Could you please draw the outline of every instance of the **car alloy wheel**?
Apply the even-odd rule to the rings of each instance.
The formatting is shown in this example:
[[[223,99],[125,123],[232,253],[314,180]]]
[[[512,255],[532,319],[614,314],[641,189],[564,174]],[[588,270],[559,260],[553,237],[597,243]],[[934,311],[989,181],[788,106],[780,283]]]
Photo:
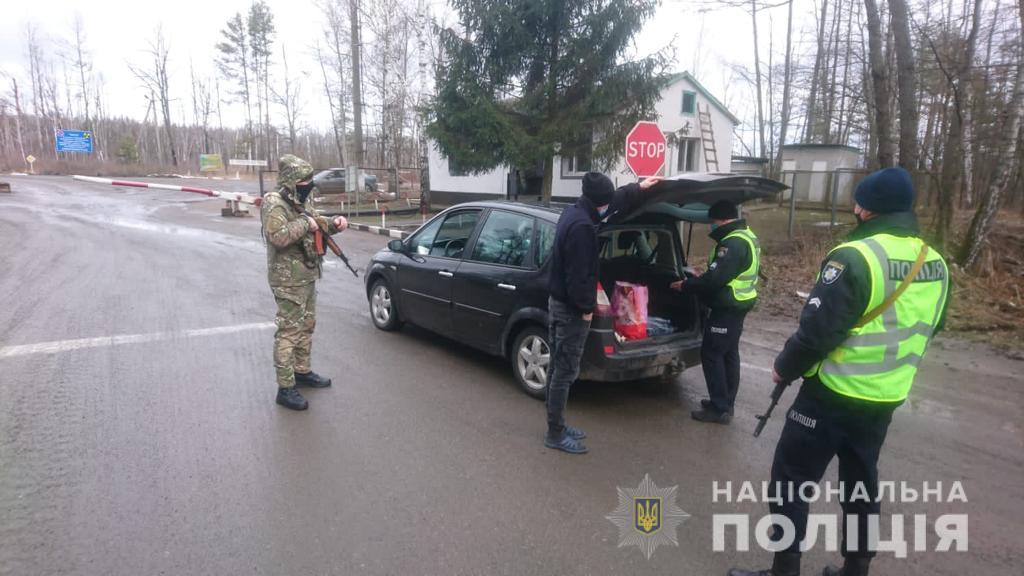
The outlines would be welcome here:
[[[516,354],[517,369],[522,382],[530,391],[539,392],[545,389],[547,385],[547,374],[550,364],[550,349],[544,338],[536,334],[530,334],[521,339]]]
[[[370,308],[371,316],[375,326],[380,329],[388,331],[397,329],[401,323],[398,314],[396,303],[393,299],[388,282],[382,278],[378,278],[373,284],[370,293]]]

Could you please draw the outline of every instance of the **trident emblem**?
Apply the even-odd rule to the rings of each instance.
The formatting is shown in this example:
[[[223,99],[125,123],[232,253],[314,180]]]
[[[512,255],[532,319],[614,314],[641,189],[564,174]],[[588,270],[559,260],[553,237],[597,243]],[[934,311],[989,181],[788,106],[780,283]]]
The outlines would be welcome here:
[[[650,534],[661,528],[661,498],[634,498],[635,512],[635,528],[645,534]]]

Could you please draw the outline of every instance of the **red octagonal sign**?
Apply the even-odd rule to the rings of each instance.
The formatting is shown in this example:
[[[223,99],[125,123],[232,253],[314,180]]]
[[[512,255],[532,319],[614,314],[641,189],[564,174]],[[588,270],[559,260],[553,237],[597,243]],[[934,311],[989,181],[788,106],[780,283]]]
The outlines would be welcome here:
[[[640,178],[654,176],[659,174],[666,161],[667,141],[655,122],[640,121],[632,129],[627,136],[625,144],[625,155],[626,163],[635,175]]]

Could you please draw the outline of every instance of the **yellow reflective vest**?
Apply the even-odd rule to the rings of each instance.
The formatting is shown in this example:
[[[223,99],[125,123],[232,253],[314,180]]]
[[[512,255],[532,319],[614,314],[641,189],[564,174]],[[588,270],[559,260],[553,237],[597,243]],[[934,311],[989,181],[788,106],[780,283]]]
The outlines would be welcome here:
[[[816,376],[825,386],[841,395],[876,402],[898,402],[906,398],[912,385],[918,366],[937,327],[948,297],[949,283],[948,267],[939,253],[930,249],[920,271],[902,294],[883,312],[865,325],[851,329],[846,340],[806,373],[805,377]],[[870,275],[870,299],[861,317],[865,317],[893,293],[911,270],[925,244],[920,238],[878,234],[864,239],[845,243],[835,249],[851,248],[857,250],[867,262]]]
[[[738,302],[748,301],[757,298],[757,287],[760,257],[760,245],[756,235],[748,228],[735,230],[722,238],[718,245],[730,238],[739,238],[745,241],[749,246],[751,257],[751,264],[735,278],[728,283],[733,299]],[[709,265],[714,262],[717,254],[717,244],[709,257]]]

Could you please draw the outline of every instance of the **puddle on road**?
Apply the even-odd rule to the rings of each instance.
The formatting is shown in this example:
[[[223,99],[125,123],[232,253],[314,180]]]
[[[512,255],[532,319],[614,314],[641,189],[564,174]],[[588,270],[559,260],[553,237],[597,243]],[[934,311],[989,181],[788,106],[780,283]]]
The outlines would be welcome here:
[[[263,244],[257,240],[246,239],[218,232],[203,229],[156,223],[140,220],[117,217],[102,217],[97,220],[89,220],[93,222],[99,222],[124,228],[171,235],[186,238],[194,238],[234,247],[244,247],[252,249],[263,249]]]

